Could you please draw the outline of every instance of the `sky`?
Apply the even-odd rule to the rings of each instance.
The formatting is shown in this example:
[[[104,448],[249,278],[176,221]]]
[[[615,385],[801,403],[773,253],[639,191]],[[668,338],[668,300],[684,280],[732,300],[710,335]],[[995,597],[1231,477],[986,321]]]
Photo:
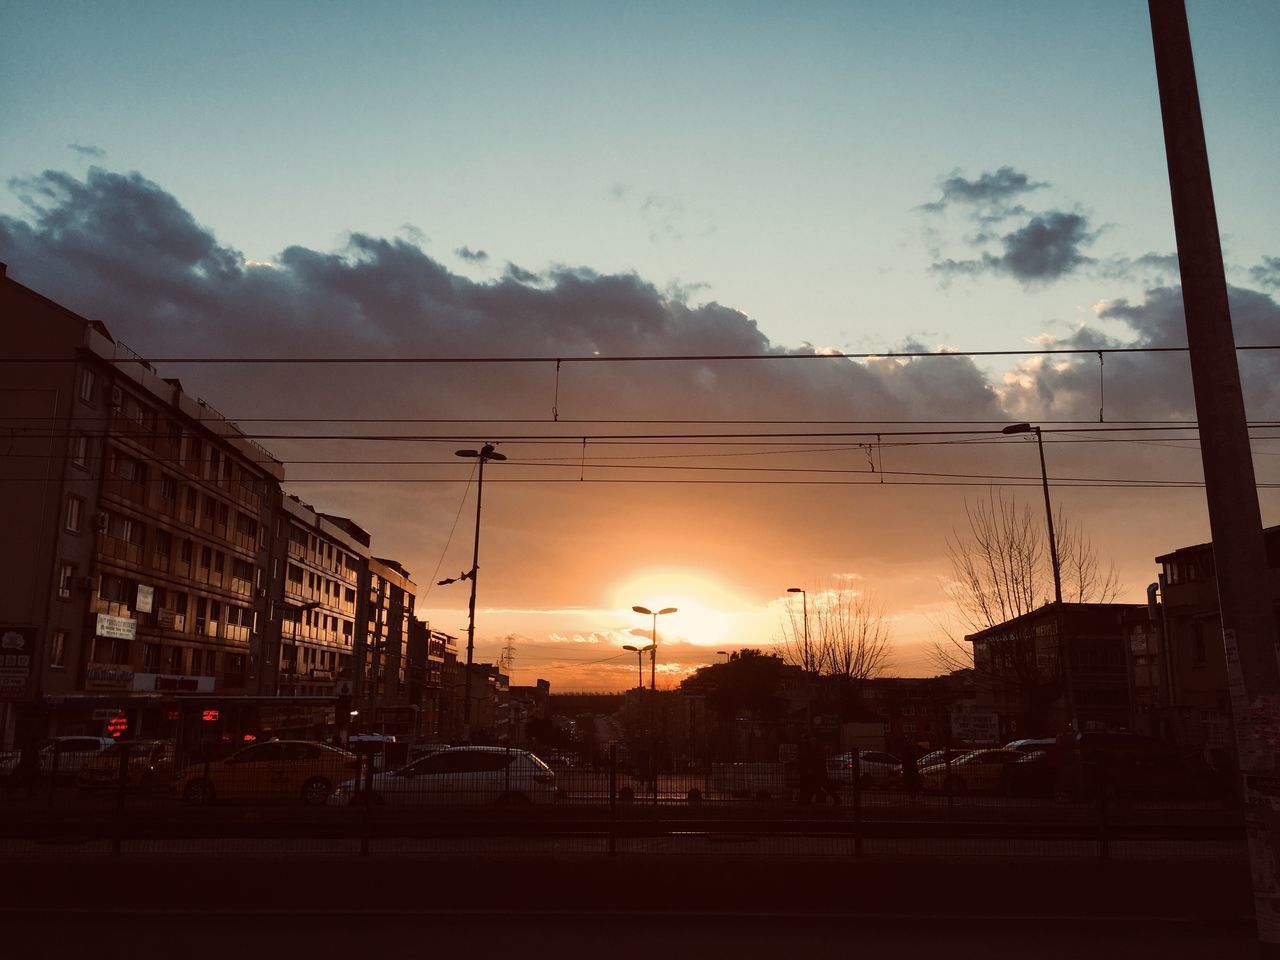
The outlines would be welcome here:
[[[418,611],[438,630],[466,632],[466,585],[433,586],[471,566],[475,487],[470,465],[452,454],[492,439],[510,459],[486,471],[476,655],[491,660],[511,638],[517,683],[547,677],[556,689],[621,689],[637,666],[620,645],[646,640],[651,625],[630,606],[679,607],[660,622],[659,683],[671,684],[721,651],[775,641],[790,588],[866,592],[886,614],[895,640],[891,673],[931,673],[930,647],[949,611],[946,540],[963,530],[966,503],[1000,490],[1038,508],[1037,462],[1025,438],[938,433],[1020,420],[1044,423],[1050,474],[1090,480],[1199,480],[1198,452],[1189,433],[1053,432],[1053,426],[1193,419],[1185,359],[1110,354],[1099,377],[1098,358],[775,359],[794,354],[1178,345],[1185,341],[1146,3],[369,3],[0,3],[6,26],[0,37],[0,256],[14,278],[97,321],[144,356],[592,357],[770,354],[774,361],[248,367],[162,364],[287,462],[291,492],[323,511],[351,516],[373,533],[375,552],[401,560],[422,587]],[[1280,5],[1220,0],[1187,4],[1238,343],[1279,343]],[[1157,554],[1209,538],[1202,490],[1078,485],[1056,482],[1055,499],[1117,569],[1126,599],[1143,602]],[[1280,419],[1276,354],[1256,352],[1241,361],[1251,421]],[[1254,447],[1259,483],[1276,483],[1279,446],[1261,426]],[[788,432],[766,444],[672,434]],[[1280,523],[1280,497],[1262,487],[1263,522]],[[300,434],[366,434],[361,440],[300,439]],[[338,422],[395,417],[432,422],[385,424]]]

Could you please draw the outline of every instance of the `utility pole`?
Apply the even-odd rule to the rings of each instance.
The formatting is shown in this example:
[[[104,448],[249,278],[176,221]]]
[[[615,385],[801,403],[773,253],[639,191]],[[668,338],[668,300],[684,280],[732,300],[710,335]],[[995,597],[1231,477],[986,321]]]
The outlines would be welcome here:
[[[1280,736],[1280,665],[1277,661],[1277,627],[1271,603],[1265,549],[1208,160],[1184,0],[1149,0],[1149,5],[1192,374],[1238,758],[1243,780],[1244,804],[1255,897],[1255,913],[1262,957],[1280,957],[1280,888],[1274,864],[1279,847],[1271,822],[1280,805],[1276,799],[1280,778],[1276,753],[1267,745]]]

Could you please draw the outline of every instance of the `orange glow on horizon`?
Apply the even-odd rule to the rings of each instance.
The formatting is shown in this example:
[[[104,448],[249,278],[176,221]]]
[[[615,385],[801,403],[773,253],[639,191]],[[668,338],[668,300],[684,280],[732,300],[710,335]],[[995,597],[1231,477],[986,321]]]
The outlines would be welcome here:
[[[674,606],[678,612],[658,617],[657,625],[659,644],[665,639],[680,640],[697,646],[716,646],[733,640],[740,630],[736,622],[740,617],[758,615],[759,605],[750,601],[724,580],[705,571],[663,567],[632,573],[611,589],[607,602],[635,619],[635,628],[648,636],[653,624],[652,618],[634,612],[630,609],[638,604],[654,611]]]

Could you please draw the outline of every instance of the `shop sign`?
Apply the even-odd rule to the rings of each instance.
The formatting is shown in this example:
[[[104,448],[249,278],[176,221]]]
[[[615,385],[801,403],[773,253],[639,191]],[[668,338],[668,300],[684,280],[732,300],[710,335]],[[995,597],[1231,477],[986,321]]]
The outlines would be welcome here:
[[[998,714],[994,712],[971,710],[963,708],[955,708],[951,714],[952,736],[957,739],[977,743],[994,743],[1000,739]]]
[[[148,613],[153,612],[155,591],[153,586],[143,584],[139,584],[137,588],[136,609],[139,613]]]
[[[119,664],[107,664],[89,663],[86,669],[85,690],[129,690],[133,688],[135,674],[132,666]]]
[[[0,696],[23,696],[27,689],[31,673],[31,667],[35,641],[35,629],[28,627],[0,627]]]
[[[102,638],[117,639],[132,641],[136,639],[137,621],[131,618],[121,617],[99,613],[96,618],[95,635]]]
[[[152,673],[136,673],[132,679],[132,689],[136,691],[186,692],[213,693],[216,680],[212,677],[156,674]]]

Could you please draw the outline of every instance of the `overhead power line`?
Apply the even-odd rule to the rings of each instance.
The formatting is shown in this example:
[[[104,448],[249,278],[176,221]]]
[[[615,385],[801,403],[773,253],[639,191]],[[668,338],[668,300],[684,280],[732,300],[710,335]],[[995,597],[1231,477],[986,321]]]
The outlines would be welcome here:
[[[1187,346],[1147,346],[1142,347],[1068,348],[1047,347],[1011,350],[946,350],[924,351],[849,352],[741,354],[687,354],[612,356],[600,355],[566,356],[470,356],[450,357],[428,356],[292,356],[288,357],[234,356],[179,356],[142,358],[132,355],[100,359],[119,364],[298,364],[518,364],[698,362],[862,360],[1042,356],[1099,356],[1133,354],[1188,353]],[[60,363],[75,362],[74,358],[29,357],[16,359],[22,363]],[[1280,344],[1237,345],[1238,351],[1261,351],[1280,350]]]

